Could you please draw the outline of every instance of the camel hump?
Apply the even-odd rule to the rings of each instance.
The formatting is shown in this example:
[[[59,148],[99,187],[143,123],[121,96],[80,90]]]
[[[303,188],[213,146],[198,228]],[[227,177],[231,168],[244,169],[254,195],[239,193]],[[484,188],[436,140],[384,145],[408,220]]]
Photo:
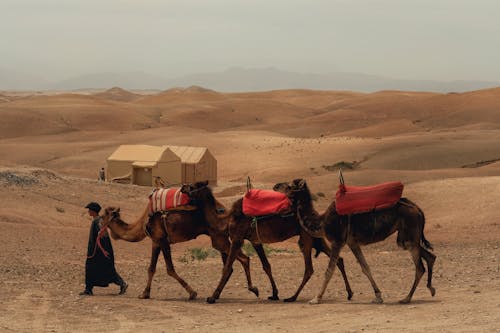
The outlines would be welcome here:
[[[389,208],[395,205],[401,198],[404,186],[401,182],[388,182],[370,186],[349,186],[341,184],[336,194],[336,209],[338,214],[343,215],[362,213],[377,210]]]

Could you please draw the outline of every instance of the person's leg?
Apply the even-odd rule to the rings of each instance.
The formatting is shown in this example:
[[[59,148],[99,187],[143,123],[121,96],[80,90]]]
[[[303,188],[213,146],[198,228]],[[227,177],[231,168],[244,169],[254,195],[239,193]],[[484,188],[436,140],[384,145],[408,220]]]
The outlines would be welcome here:
[[[87,283],[86,282],[85,290],[79,293],[79,295],[85,295],[92,296],[93,294],[93,286]]]
[[[116,273],[115,279],[113,282],[118,285],[120,286],[120,290],[119,295],[125,294],[126,291],[128,287],[128,285],[122,278],[118,273],[117,271]]]

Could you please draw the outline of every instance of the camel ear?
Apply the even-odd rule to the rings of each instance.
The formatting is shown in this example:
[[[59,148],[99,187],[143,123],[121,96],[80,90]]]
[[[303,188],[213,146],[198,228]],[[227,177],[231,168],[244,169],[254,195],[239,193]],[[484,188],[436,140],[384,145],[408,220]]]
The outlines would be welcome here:
[[[300,179],[298,183],[299,188],[304,188],[306,185],[306,181],[304,179]]]
[[[118,207],[116,211],[118,214],[120,211],[120,207]]]
[[[190,185],[186,184],[182,184],[181,188],[180,189],[181,193],[185,193],[186,194],[190,192]]]

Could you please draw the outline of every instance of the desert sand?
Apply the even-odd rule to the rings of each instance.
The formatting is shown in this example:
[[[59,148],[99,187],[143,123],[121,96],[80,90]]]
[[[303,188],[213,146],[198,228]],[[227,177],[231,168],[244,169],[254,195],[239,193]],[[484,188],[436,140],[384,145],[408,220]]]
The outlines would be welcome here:
[[[255,93],[222,93],[198,87],[152,92],[134,92],[116,88],[107,91],[53,92],[0,92],[0,224],[2,232],[0,247],[0,331],[5,332],[357,332],[500,332],[500,88],[462,93],[441,94],[424,92],[385,91],[367,94],[347,91],[286,90]],[[383,242],[364,247],[364,253],[386,301],[381,305],[370,303],[374,292],[349,249],[342,252],[355,297],[348,302],[340,275],[337,270],[320,305],[307,304],[320,288],[328,259],[323,255],[314,260],[315,274],[294,304],[266,300],[272,290],[256,256],[251,259],[252,277],[261,294],[258,299],[247,291],[241,265],[235,264],[235,271],[216,305],[204,302],[216,286],[222,270],[221,259],[213,256],[201,261],[189,257],[189,249],[211,247],[205,235],[189,242],[172,245],[176,271],[198,291],[198,299],[189,302],[182,287],[166,274],[164,262],[159,261],[149,301],[136,298],[146,285],[151,243],[149,239],[136,243],[113,241],[117,268],[130,285],[126,295],[117,296],[118,287],[96,288],[93,297],[77,296],[84,286],[84,265],[90,220],[84,207],[89,200],[121,207],[123,218],[132,223],[146,204],[150,187],[96,182],[98,171],[119,144],[184,145],[207,146],[218,160],[219,183],[213,192],[227,206],[244,193],[246,176],[251,176],[254,187],[271,188],[274,183],[305,177],[313,193],[323,193],[314,204],[322,212],[333,199],[338,184],[337,166],[342,163],[347,184],[367,185],[400,179],[405,185],[404,195],[418,204],[426,214],[425,234],[434,247],[437,258],[434,274],[435,297],[431,297],[422,280],[410,305],[399,304],[413,283],[414,269],[409,253],[398,248],[394,235]],[[292,295],[303,275],[303,259],[294,239],[270,245],[273,250],[269,257],[282,299]]]

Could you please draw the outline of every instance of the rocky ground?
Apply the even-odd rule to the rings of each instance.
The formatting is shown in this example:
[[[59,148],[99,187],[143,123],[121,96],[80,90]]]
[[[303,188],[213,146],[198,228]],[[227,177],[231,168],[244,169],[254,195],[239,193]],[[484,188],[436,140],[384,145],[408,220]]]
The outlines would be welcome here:
[[[254,284],[259,287],[261,295],[258,299],[246,290],[244,274],[239,264],[235,264],[235,271],[217,304],[209,305],[205,301],[217,284],[222,268],[220,259],[212,256],[204,260],[192,258],[189,251],[194,248],[208,249],[209,241],[206,237],[173,246],[176,271],[198,291],[198,300],[188,301],[187,294],[180,285],[166,274],[164,263],[160,261],[149,300],[137,299],[145,285],[150,253],[150,239],[138,243],[114,242],[117,269],[130,284],[127,295],[117,296],[118,287],[96,288],[94,297],[77,296],[83,288],[85,252],[90,221],[83,206],[91,198],[112,205],[121,205],[124,218],[132,220],[139,214],[149,189],[135,186],[100,183],[88,179],[65,176],[40,168],[0,168],[1,207],[0,214],[1,237],[0,250],[0,332],[98,332],[109,331],[132,332],[302,332],[379,332],[500,332],[500,222],[494,218],[500,201],[500,177],[487,177],[475,179],[453,179],[442,182],[450,188],[448,199],[436,192],[429,194],[428,182],[418,182],[408,187],[408,193],[422,205],[427,214],[426,237],[433,243],[437,257],[434,274],[435,297],[431,297],[423,279],[410,305],[401,305],[397,302],[407,294],[413,280],[414,268],[408,253],[397,248],[394,236],[381,243],[365,247],[364,251],[374,276],[383,292],[384,305],[371,304],[373,294],[369,283],[349,250],[343,252],[347,272],[355,294],[352,300],[348,302],[340,274],[336,272],[325,295],[323,305],[308,305],[309,301],[319,289],[328,259],[323,255],[314,260],[315,273],[297,301],[293,304],[267,300],[271,287],[256,257],[252,257],[251,265]],[[271,245],[270,260],[281,298],[291,296],[299,284],[303,273],[303,263],[295,238],[287,242]],[[454,211],[450,206],[449,200],[462,207],[470,201],[475,212]],[[468,191],[491,194],[477,201],[464,196]],[[327,202],[326,198],[317,204],[322,208]],[[228,204],[234,197],[221,197]]]

